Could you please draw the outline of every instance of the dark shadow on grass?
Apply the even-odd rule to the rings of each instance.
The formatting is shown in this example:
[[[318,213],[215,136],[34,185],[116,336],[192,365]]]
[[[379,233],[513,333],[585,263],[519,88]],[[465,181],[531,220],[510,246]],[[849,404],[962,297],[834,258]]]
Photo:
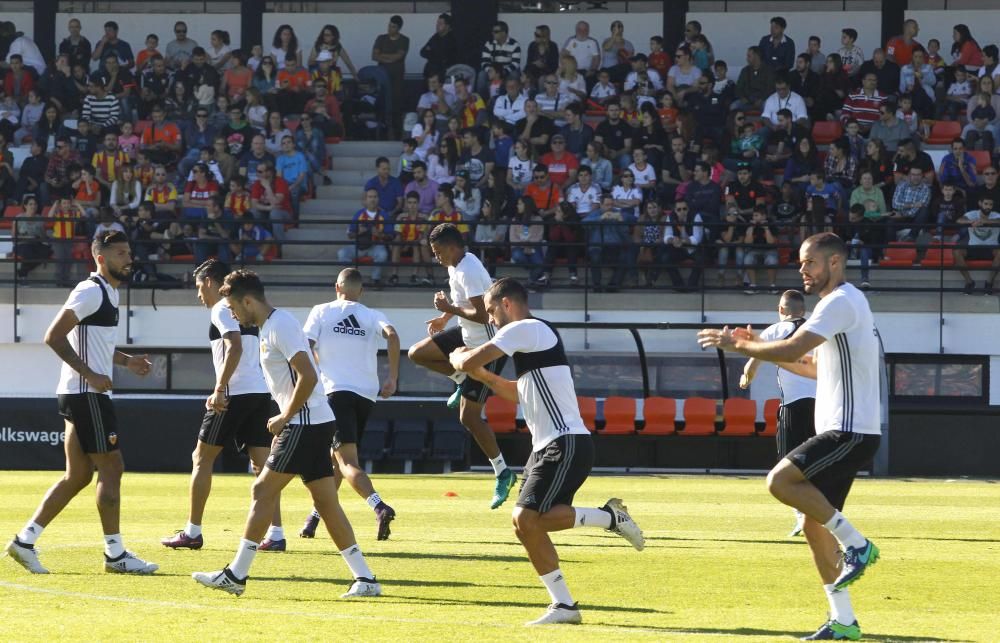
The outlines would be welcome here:
[[[403,552],[371,552],[372,559],[387,558],[403,559],[458,560],[463,560],[485,562],[498,562],[527,563],[528,559],[526,555],[519,556],[486,554],[438,553]],[[340,556],[339,552],[325,552],[310,552],[321,555]],[[564,559],[564,562],[579,562]]]
[[[798,539],[794,540],[777,538],[772,540],[758,539],[718,538],[692,538],[665,536],[646,536],[646,541],[689,542],[724,542],[752,544],[787,545],[803,546],[807,545],[804,539]]]
[[[874,540],[914,540],[925,541],[927,540],[945,542],[985,543],[1000,543],[1000,539],[974,538],[929,537],[917,536],[892,536],[880,535]]]
[[[810,632],[779,630],[773,630],[757,628],[735,628],[731,629],[721,628],[673,627],[662,628],[639,625],[625,625],[614,623],[616,624],[599,624],[613,627],[627,629],[661,631],[666,634],[673,633],[743,636],[791,637],[796,638],[810,634]],[[867,641],[876,641],[887,643],[912,641],[913,642],[933,640],[948,643],[971,643],[971,641],[963,639],[947,639],[936,637],[931,638],[914,636],[883,634],[873,634],[865,631],[862,638]],[[585,610],[585,605],[580,607]]]
[[[384,579],[380,577],[380,581],[387,587],[473,587],[492,588],[537,589],[537,586],[502,584],[485,584],[462,581],[436,580],[390,579]],[[290,576],[281,577],[269,576],[252,576],[251,581],[265,581],[311,583],[326,583],[342,585],[346,588],[350,586],[350,579],[337,577],[312,577]]]
[[[470,605],[489,607],[514,607],[535,608],[539,607],[539,601],[501,601],[481,600],[453,599],[434,597],[406,596],[389,592],[381,598],[379,602],[393,602],[393,599],[401,599],[408,603],[460,605]],[[672,614],[672,612],[653,608],[639,607],[597,605],[585,603],[580,606],[583,611],[602,611],[619,613],[624,612],[648,614]]]
[[[521,546],[516,540],[510,541],[469,541],[447,540],[448,544],[492,545],[507,546]],[[622,540],[615,541],[613,536],[605,536],[604,538],[607,542],[600,545],[603,548],[611,547],[618,548],[632,549],[632,546],[626,543]],[[595,548],[597,544],[587,544],[558,542],[556,544],[557,549],[572,547]],[[581,534],[574,534],[575,537]]]

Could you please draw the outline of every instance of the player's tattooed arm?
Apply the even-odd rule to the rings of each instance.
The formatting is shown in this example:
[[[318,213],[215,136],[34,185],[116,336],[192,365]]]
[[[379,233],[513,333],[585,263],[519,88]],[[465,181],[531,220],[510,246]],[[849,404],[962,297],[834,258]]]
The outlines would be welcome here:
[[[74,311],[67,309],[62,309],[46,331],[44,341],[60,359],[81,375],[94,392],[103,393],[112,388],[112,381],[110,377],[94,372],[73,348],[68,339],[68,335],[77,325],[79,321]]]

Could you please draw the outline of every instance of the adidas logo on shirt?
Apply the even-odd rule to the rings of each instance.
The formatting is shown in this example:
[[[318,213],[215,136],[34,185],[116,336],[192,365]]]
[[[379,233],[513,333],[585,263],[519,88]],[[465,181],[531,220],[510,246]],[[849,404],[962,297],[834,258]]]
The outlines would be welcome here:
[[[362,329],[355,316],[351,314],[333,326],[333,331],[337,333],[362,337],[366,336],[366,330]]]

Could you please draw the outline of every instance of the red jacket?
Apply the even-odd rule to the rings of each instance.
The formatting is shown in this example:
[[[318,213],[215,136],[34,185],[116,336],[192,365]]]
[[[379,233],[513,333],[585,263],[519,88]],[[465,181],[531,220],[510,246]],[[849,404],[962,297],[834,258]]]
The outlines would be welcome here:
[[[22,71],[20,82],[20,91],[18,97],[26,100],[28,92],[34,88],[35,84],[34,79],[29,71],[26,69]],[[15,85],[16,81],[13,72],[8,72],[5,77],[3,83],[4,91],[6,95],[11,96],[15,95]]]

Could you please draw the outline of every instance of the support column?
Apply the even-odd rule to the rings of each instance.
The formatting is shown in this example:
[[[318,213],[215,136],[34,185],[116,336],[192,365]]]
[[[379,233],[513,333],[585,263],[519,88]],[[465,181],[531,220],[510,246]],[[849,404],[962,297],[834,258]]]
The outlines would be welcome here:
[[[498,20],[499,8],[499,0],[452,0],[451,5],[454,32],[457,40],[460,62],[469,65],[475,69],[479,70],[480,54],[484,43],[492,39],[491,26]],[[522,52],[522,62],[526,57],[528,42],[521,42]]]
[[[689,0],[663,0],[662,19],[662,35],[664,39],[664,47],[673,59],[673,48],[685,38],[685,26],[689,9]]]
[[[889,40],[891,38],[902,33],[903,25],[905,18],[905,13],[908,7],[908,0],[883,0],[882,4],[881,19],[881,32],[882,36],[880,46],[884,47]]]
[[[266,4],[264,0],[241,0],[241,18],[240,49],[248,56],[252,46],[258,44],[262,45],[265,53],[268,49],[268,44],[263,41],[263,16]]]
[[[33,6],[33,24],[34,40],[46,60],[53,61],[56,51],[56,42],[55,38],[56,30],[56,16],[58,5],[58,0],[35,0]]]

